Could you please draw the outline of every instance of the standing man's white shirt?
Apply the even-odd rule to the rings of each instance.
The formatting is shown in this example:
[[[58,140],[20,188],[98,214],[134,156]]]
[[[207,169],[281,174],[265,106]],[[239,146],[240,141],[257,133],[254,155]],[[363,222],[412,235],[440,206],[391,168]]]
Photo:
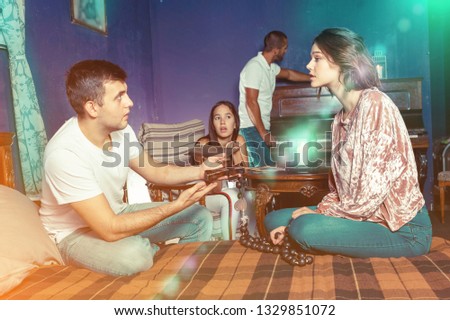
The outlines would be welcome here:
[[[239,111],[240,125],[241,128],[246,128],[255,126],[249,117],[246,102],[246,95],[245,88],[250,88],[259,90],[258,99],[258,103],[260,107],[261,116],[265,129],[269,131],[270,129],[270,115],[272,108],[272,98],[276,83],[276,76],[280,73],[281,67],[274,63],[269,64],[260,51],[257,56],[248,61],[240,74],[239,90],[240,92]]]
[[[121,211],[125,205],[123,201],[123,188],[129,172],[127,161],[139,156],[138,143],[134,132],[128,124],[125,129],[111,132],[112,148],[108,150],[100,149],[89,141],[80,130],[77,117],[73,117],[63,125],[49,142],[45,150],[44,161],[45,174],[42,185],[42,195],[40,214],[43,223],[50,236],[55,239],[57,243],[74,231],[80,228],[87,227],[86,223],[76,211],[71,207],[70,203],[86,200],[103,193],[107,199],[113,211],[117,213]]]

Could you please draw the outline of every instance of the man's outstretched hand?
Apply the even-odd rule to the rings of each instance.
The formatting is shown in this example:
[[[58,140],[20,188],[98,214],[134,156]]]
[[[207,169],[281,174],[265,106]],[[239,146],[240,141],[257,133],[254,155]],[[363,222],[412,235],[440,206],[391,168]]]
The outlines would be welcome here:
[[[193,185],[192,187],[181,192],[177,199],[175,200],[181,208],[180,210],[188,207],[197,202],[204,196],[207,194],[217,186],[217,183],[215,182],[207,185],[203,180]]]

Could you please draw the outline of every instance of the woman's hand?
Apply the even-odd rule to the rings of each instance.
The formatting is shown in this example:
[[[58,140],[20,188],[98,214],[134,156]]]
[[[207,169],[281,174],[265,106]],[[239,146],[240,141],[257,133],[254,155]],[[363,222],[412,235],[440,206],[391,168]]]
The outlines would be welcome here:
[[[317,212],[313,210],[308,207],[302,207],[300,208],[295,210],[292,214],[292,219],[295,219],[302,215],[306,214],[317,213]]]
[[[270,233],[270,237],[273,244],[276,245],[281,244],[284,238],[286,226],[280,226],[280,227],[273,229]]]

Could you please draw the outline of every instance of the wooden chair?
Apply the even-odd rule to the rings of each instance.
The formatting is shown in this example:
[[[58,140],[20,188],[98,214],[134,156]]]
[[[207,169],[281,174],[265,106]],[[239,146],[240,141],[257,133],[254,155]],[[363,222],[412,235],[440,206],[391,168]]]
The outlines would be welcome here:
[[[153,201],[157,202],[168,201],[170,202],[176,199],[179,194],[183,191],[193,186],[188,184],[184,185],[163,185],[147,183],[149,189],[150,197]],[[206,207],[206,197],[216,195],[225,196],[228,202],[228,227],[227,225],[229,237],[228,241],[232,239],[232,208],[233,204],[231,199],[227,193],[221,192],[217,192],[206,195],[200,199],[199,204]],[[212,212],[213,216],[218,216],[220,220],[220,213],[216,213]],[[222,229],[226,226],[221,226]]]
[[[450,152],[450,144],[448,144],[444,149],[442,155],[443,167],[443,171],[438,173],[438,185],[440,193],[440,197],[441,217],[441,222],[445,224],[445,187],[450,186],[450,171],[447,171],[447,167],[446,169],[448,159],[450,155],[446,154]]]
[[[15,188],[15,182],[13,166],[12,151],[12,147],[14,135],[13,133],[5,132],[0,132],[0,158],[4,160],[0,164],[0,170],[3,174],[0,177],[0,185],[4,185],[9,187],[13,189]]]

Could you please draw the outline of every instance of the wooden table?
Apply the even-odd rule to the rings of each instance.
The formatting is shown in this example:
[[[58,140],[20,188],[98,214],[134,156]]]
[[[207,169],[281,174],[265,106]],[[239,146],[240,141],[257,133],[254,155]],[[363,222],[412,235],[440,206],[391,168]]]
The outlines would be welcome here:
[[[273,210],[290,207],[317,205],[325,195],[329,192],[328,183],[328,174],[331,168],[323,167],[324,168],[293,169],[286,171],[282,169],[272,168],[256,168],[248,169],[244,175],[246,178],[246,189],[256,191],[256,223],[260,237],[268,236],[264,226],[264,219],[267,213]]]

